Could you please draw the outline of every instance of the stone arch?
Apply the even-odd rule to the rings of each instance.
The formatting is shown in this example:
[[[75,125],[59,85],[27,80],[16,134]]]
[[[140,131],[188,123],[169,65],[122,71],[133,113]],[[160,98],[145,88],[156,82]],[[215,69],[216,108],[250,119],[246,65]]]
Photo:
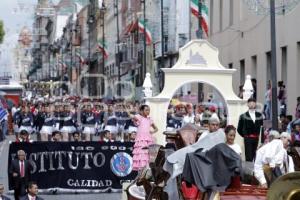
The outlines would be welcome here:
[[[181,86],[177,88],[176,87],[174,92],[173,90],[173,94],[171,98],[172,98],[178,89],[179,89],[186,84],[193,83],[200,83],[205,84],[212,87],[212,88],[216,90],[217,94],[218,92],[222,98],[222,100],[224,100],[225,105],[224,105],[226,108],[228,112],[228,106],[226,100],[225,102],[225,98],[220,90],[214,85],[212,84],[214,83],[210,83],[200,80],[186,80],[186,82],[181,83]]]
[[[219,61],[218,54],[218,49],[214,47],[206,40],[192,40],[179,50],[179,58],[176,64],[171,68],[164,68],[162,69],[165,74],[165,82],[164,87],[161,93],[154,97],[146,98],[151,110],[150,114],[154,121],[158,127],[159,131],[155,136],[159,144],[165,144],[165,138],[163,134],[166,128],[166,124],[167,110],[169,103],[177,89],[189,82],[196,82],[205,83],[210,85],[220,92],[221,95],[224,99],[227,106],[228,118],[227,123],[237,126],[239,115],[247,110],[246,102],[238,97],[233,90],[233,74],[237,71],[234,69],[226,69]],[[242,138],[237,135],[237,141],[243,148]]]

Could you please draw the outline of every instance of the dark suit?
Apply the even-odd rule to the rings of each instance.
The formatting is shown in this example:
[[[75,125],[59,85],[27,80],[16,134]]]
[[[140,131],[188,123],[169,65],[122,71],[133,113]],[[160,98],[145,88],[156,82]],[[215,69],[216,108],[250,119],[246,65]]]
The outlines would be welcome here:
[[[255,157],[256,152],[260,133],[260,130],[263,125],[263,118],[261,113],[257,112],[255,112],[255,122],[252,120],[248,111],[240,116],[237,130],[240,135],[244,138],[245,152],[246,161],[252,161]]]
[[[24,160],[24,177],[21,177],[20,171],[20,167],[19,160],[17,159],[13,160],[10,166],[9,173],[12,178],[13,184],[14,194],[15,200],[19,200],[19,197],[25,195],[26,193],[26,188],[30,180],[30,176],[31,164],[26,160]],[[18,175],[15,177],[13,177],[13,173],[17,173]]]
[[[3,195],[1,196],[0,194],[0,196],[2,199],[3,200],[9,200],[11,199]]]
[[[20,198],[20,200],[31,200],[28,198],[28,194],[26,194],[26,195]],[[44,200],[44,199],[38,196],[37,197],[36,195],[35,200]]]

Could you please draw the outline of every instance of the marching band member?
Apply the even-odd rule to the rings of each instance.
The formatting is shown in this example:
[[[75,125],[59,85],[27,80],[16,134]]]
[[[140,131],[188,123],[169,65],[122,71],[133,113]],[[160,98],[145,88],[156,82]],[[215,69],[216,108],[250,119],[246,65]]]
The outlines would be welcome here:
[[[39,103],[35,105],[32,111],[33,116],[34,120],[34,124],[33,126],[36,132],[39,132],[41,130],[44,119],[45,111],[45,105],[40,103]]]
[[[82,114],[81,116],[81,120],[84,126],[83,133],[85,137],[85,141],[90,141],[92,140],[92,136],[95,135],[96,131],[97,122],[96,121],[96,117],[92,110],[91,104],[88,104],[84,107],[86,108]]]
[[[16,141],[14,142],[19,143],[28,143],[32,142],[29,137],[29,133],[25,130],[21,130],[16,138]]]
[[[80,132],[76,132],[78,131],[74,132],[72,135],[73,139],[74,142],[78,142],[81,141],[81,136]]]
[[[131,118],[128,118],[127,121],[126,126],[128,126],[127,130],[128,138],[129,141],[133,141],[134,142],[135,137],[137,133],[137,126]],[[136,107],[133,107],[129,108],[129,113],[134,116],[137,114],[138,114],[138,108]]]
[[[33,127],[32,129],[33,123],[33,117],[31,112],[30,111],[28,106],[24,106],[20,117],[19,126],[19,130],[26,130],[30,135],[33,131]]]
[[[55,104],[54,117],[55,129],[60,130],[62,128],[63,122],[63,106],[58,104],[59,103]]]
[[[54,114],[51,107],[47,105],[46,104],[44,115],[44,121],[40,132],[41,136],[41,141],[48,141],[49,136],[51,136],[54,128],[55,122]]]
[[[118,109],[116,113],[117,121],[117,126],[118,132],[120,135],[119,134],[120,141],[124,142],[124,137],[126,122],[129,117],[124,106],[125,105],[120,105],[119,104]]]
[[[104,127],[104,114],[105,114],[103,106],[104,105],[94,104],[94,107],[93,112],[95,116],[97,124],[96,128],[96,132],[95,135],[99,135],[99,133],[103,131]]]
[[[61,142],[62,140],[62,135],[60,131],[56,130],[55,129],[52,133],[52,137],[51,141],[56,142]]]
[[[116,135],[118,131],[117,128],[117,118],[113,110],[113,106],[111,105],[109,105],[108,108],[107,112],[106,112],[104,117],[105,129],[107,137],[108,137],[112,140],[114,140],[116,139]]]
[[[71,111],[70,109],[70,105],[66,105],[64,106],[63,121],[63,125],[61,130],[60,130],[62,134],[62,141],[68,141],[69,139],[69,134],[71,135],[76,131],[76,127],[75,122],[74,115]]]
[[[19,132],[19,125],[21,118],[22,108],[20,107],[19,106],[13,115],[13,124],[14,124],[13,126],[14,134],[17,136]]]

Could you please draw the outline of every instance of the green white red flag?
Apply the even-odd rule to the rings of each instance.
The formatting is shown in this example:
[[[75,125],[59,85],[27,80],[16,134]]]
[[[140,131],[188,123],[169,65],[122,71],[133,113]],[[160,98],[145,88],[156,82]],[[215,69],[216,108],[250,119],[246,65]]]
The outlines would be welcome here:
[[[77,56],[80,62],[80,64],[85,64],[85,60],[82,55],[81,55],[79,51],[76,51],[76,54],[75,52],[76,58]]]
[[[104,44],[102,40],[98,40],[97,48],[98,48],[100,52],[102,52],[105,59],[107,59],[109,55],[108,53],[107,46],[104,40]]]
[[[149,45],[152,43],[152,36],[150,31],[146,25],[146,44]],[[139,32],[144,33],[145,27],[145,23],[143,19],[139,19],[138,24]]]
[[[207,0],[200,0],[202,2],[201,7],[201,27],[206,36],[207,38],[208,36],[209,29],[208,22],[209,18],[208,15],[208,11]],[[195,0],[191,0],[191,4],[190,5],[192,14],[196,17],[199,18],[199,0]]]

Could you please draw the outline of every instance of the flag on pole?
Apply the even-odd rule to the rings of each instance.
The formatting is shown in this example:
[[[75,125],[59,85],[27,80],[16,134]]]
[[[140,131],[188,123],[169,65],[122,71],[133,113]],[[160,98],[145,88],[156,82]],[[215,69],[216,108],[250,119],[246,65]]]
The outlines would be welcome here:
[[[107,59],[109,55],[108,53],[107,46],[104,40],[104,45],[102,40],[98,40],[97,48],[98,48],[100,52],[102,52],[105,59]]]
[[[101,8],[102,8],[102,2],[103,4],[102,0],[98,0],[98,7]]]
[[[85,64],[85,60],[84,59],[80,53],[81,52],[76,51],[75,54],[75,56],[79,59],[80,63],[81,64]]]
[[[208,22],[209,18],[208,15],[208,10],[207,1],[205,0],[200,0],[202,2],[201,9],[201,27],[207,38],[208,36],[209,29]],[[198,18],[199,16],[199,0],[195,0],[191,0],[191,11],[194,16]]]
[[[0,107],[0,122],[1,122],[5,119],[6,119],[8,113],[7,113],[6,109],[4,109],[1,105]]]
[[[149,31],[148,27],[146,27],[146,41],[147,45],[150,45],[152,42],[152,36],[150,30]],[[140,19],[138,22],[138,27],[140,32],[143,33],[144,33],[145,25],[144,19]]]
[[[68,68],[67,67],[66,63],[64,62],[60,59],[58,62],[59,66],[60,66],[64,69]]]
[[[9,107],[6,100],[3,96],[0,96],[0,107],[5,108],[3,109],[8,109]]]

